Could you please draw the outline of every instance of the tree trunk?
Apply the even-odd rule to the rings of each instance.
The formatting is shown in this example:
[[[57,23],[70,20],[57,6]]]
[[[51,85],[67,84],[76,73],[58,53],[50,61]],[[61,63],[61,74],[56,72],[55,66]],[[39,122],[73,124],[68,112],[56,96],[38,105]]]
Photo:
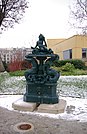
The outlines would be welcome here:
[[[5,70],[4,66],[0,57],[0,72],[4,72]]]

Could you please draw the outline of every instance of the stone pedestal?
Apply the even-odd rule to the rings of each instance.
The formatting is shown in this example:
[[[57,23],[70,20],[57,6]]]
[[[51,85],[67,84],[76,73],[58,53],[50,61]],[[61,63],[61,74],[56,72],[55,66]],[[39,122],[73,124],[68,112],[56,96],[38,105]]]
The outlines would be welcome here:
[[[30,111],[31,112],[35,110],[37,106],[37,104],[35,103],[25,102],[24,103],[23,98],[22,98],[18,100],[13,103],[12,104],[12,108],[16,109],[14,110],[25,111]]]
[[[62,99],[60,99],[59,103],[53,104],[40,104],[37,111],[40,112],[47,113],[51,113],[55,114],[64,113],[64,112],[66,105],[66,101]]]
[[[59,103],[53,104],[40,104],[38,107],[38,103],[24,102],[22,97],[21,99],[19,99],[13,103],[12,102],[12,107],[16,110],[23,111],[27,111],[31,112],[35,111],[43,113],[50,113],[55,114],[64,113],[66,106],[66,101],[62,99],[60,99]]]

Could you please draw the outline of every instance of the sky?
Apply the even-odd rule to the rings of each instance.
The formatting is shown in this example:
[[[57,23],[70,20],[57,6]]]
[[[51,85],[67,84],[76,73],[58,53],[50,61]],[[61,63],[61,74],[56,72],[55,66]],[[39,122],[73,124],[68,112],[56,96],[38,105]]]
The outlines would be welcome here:
[[[28,47],[35,46],[35,44],[38,39],[38,37],[40,33],[44,35],[46,39],[61,38],[67,38],[74,35],[75,33],[76,32],[72,31],[68,23],[69,17],[69,12],[70,12],[68,7],[70,3],[70,0],[29,0],[29,8],[27,9],[24,17],[20,24],[16,24],[15,23],[14,28],[9,29],[6,31],[1,34],[3,35],[0,35],[0,48],[18,47]]]

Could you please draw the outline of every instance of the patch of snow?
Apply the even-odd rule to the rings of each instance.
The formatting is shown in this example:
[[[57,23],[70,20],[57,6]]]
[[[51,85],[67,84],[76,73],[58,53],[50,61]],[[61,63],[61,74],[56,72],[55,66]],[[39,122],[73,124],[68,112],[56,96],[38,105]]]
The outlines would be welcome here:
[[[22,95],[0,95],[0,106],[5,108],[9,110],[13,110],[12,105],[12,103],[22,97]]]
[[[86,122],[87,120],[87,99],[72,98],[70,97],[60,97],[60,99],[63,99],[67,101],[67,105],[64,113],[58,114],[41,113],[40,113],[36,111],[34,112],[24,112],[20,111],[23,113],[35,115],[41,116],[45,116],[51,118],[60,119],[73,120],[77,120],[82,122]],[[22,95],[1,95],[0,98],[0,106],[8,109],[9,110],[14,110],[12,107],[12,103],[19,99],[23,97]]]
[[[65,99],[67,101],[67,105],[64,113],[58,114],[57,114],[39,113],[35,111],[36,112],[24,112],[27,114],[34,114],[40,116],[46,116],[50,118],[63,119],[69,120],[73,120],[86,121],[87,123],[87,75],[82,75],[80,76],[60,76],[59,81],[58,79],[57,91],[58,95],[59,93],[60,99]],[[11,94],[24,94],[24,93],[26,89],[26,81],[24,76],[22,77],[10,77],[8,73],[4,72],[6,73],[0,73],[0,77],[2,78],[0,81],[0,94],[9,94],[7,95],[0,95],[0,106],[8,109],[9,110],[15,110],[12,107],[12,103],[21,98],[22,98],[22,95],[8,95]]]

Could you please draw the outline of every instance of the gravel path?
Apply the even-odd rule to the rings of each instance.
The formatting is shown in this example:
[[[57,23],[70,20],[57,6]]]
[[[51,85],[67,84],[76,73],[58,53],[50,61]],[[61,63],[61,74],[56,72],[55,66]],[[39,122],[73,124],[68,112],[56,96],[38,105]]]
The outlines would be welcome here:
[[[56,119],[45,117],[40,116],[36,115],[26,114],[27,113],[22,113],[15,111],[10,111],[4,108],[0,107],[0,134],[19,134],[19,132],[15,132],[13,128],[17,123],[24,122],[29,122],[33,124],[34,126],[34,130],[27,133],[30,134],[87,134],[87,122],[72,121],[68,121],[64,120]]]

